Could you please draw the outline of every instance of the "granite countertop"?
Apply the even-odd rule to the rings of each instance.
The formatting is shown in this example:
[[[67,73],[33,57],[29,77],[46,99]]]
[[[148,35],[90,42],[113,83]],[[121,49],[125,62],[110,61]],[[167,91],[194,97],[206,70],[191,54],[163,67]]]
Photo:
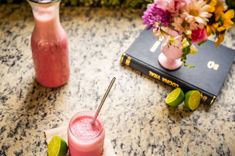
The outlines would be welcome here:
[[[145,156],[168,155],[190,156],[195,155],[235,155],[235,65],[234,63],[220,95],[215,103],[210,107],[202,105],[194,112],[185,111],[182,107],[175,110],[167,107],[164,102],[165,97],[172,90],[168,86],[158,82],[154,82],[129,69],[120,66],[119,61],[122,52],[126,50],[144,27],[140,18],[141,12],[128,10],[96,8],[61,8],[61,22],[69,37],[70,47],[71,77],[69,82],[66,86],[56,89],[47,89],[42,87],[35,82],[30,46],[30,37],[34,24],[31,9],[28,5],[0,5],[0,110],[0,156],[17,156],[46,155],[47,148],[44,130],[61,126],[68,122],[70,117],[77,111],[94,110],[113,76],[117,78],[115,86],[107,99],[100,116],[104,122],[106,134],[111,141],[117,156],[141,155]],[[226,37],[225,45],[235,48],[235,30],[232,30]]]

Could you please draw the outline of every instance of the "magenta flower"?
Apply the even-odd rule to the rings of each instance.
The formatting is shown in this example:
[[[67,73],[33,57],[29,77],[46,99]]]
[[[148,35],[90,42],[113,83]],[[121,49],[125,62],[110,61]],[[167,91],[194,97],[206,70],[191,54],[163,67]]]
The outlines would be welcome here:
[[[192,33],[191,37],[193,42],[198,44],[205,41],[205,39],[206,41],[208,37],[207,34],[206,29],[202,28],[203,29],[198,28],[198,29],[192,31]]]
[[[170,24],[171,15],[170,12],[164,10],[158,7],[156,3],[153,4],[145,11],[143,16],[142,17],[142,18],[144,22],[144,24],[145,24],[150,28],[154,27],[154,25],[157,21],[158,22],[162,25],[165,26],[169,26]]]

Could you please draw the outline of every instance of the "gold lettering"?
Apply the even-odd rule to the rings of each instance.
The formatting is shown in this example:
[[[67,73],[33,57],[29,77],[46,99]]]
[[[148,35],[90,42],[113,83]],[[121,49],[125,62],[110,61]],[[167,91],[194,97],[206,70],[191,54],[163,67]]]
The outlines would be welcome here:
[[[131,58],[132,57],[128,56],[125,62],[126,65],[129,66],[131,62]]]
[[[201,99],[204,103],[208,98],[205,94],[204,96],[201,92]]]
[[[216,99],[216,96],[213,96],[213,99],[211,100],[210,105],[212,105]]]
[[[149,76],[154,78],[158,80],[161,80],[161,76],[151,71],[149,71]]]
[[[154,78],[155,79],[159,80],[171,86],[176,88],[180,86],[176,83],[166,78],[162,77],[158,74],[151,71],[148,72],[150,73],[148,73],[150,77]]]
[[[180,86],[176,83],[168,79],[163,77],[162,79],[162,83],[163,82],[171,86],[177,88],[175,87],[179,87]]]
[[[121,57],[120,62],[121,64],[125,63],[123,62],[125,55],[125,53],[123,53]]]

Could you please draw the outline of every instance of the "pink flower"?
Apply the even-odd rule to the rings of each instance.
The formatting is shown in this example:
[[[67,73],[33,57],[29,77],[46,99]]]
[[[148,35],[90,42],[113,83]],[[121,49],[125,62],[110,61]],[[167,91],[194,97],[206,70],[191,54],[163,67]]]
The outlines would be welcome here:
[[[169,11],[169,12],[178,14],[181,9],[186,5],[186,1],[184,0],[155,0],[155,3],[162,9]]]
[[[171,15],[169,11],[161,9],[161,7],[160,9],[156,3],[155,3],[151,5],[150,6],[146,11],[145,11],[143,16],[142,17],[142,18],[144,22],[144,24],[145,24],[150,28],[154,27],[155,23],[158,22],[162,24],[162,25],[167,27],[168,25],[169,27],[170,23]]]
[[[193,30],[191,36],[192,41],[197,44],[198,44],[206,40],[207,40],[208,37],[207,34],[206,30],[203,28],[202,29],[198,28],[198,29]]]

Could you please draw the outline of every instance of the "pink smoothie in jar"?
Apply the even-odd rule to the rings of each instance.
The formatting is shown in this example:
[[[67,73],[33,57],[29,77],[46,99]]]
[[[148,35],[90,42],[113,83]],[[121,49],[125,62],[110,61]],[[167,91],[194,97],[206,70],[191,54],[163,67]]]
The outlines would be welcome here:
[[[105,133],[102,122],[97,118],[97,119],[93,125],[92,123],[93,117],[94,116],[88,113],[79,113],[72,118],[69,124],[68,133],[68,141],[69,151],[71,156],[101,156],[103,152],[103,147],[104,143]]]

